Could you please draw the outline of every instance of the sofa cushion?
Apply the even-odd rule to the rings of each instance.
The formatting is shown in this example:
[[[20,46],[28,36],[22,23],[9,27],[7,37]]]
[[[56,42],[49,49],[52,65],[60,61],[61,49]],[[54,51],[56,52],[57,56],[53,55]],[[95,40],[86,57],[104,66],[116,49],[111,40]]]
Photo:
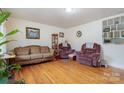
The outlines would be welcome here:
[[[43,56],[43,58],[46,58],[53,57],[53,54],[51,53],[44,53]]]
[[[28,47],[17,47],[19,48],[15,48],[14,51],[17,56],[24,55],[28,55],[30,51],[30,48]]]
[[[30,54],[39,54],[40,52],[40,46],[30,46]]]
[[[39,59],[43,58],[43,55],[41,54],[31,54],[30,57],[31,55],[31,59]]]
[[[41,48],[41,53],[49,53],[50,51],[49,47],[47,46],[41,46],[40,50]]]
[[[16,56],[15,61],[25,61],[30,60],[30,55],[19,55],[21,56]]]

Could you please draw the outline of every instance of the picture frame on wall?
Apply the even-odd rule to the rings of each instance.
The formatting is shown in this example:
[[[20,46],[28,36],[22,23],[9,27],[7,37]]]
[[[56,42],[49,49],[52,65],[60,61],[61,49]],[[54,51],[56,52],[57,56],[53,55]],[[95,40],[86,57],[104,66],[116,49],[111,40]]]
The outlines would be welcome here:
[[[64,33],[63,32],[59,32],[59,37],[64,38]]]
[[[26,39],[40,39],[40,29],[38,28],[26,27]]]

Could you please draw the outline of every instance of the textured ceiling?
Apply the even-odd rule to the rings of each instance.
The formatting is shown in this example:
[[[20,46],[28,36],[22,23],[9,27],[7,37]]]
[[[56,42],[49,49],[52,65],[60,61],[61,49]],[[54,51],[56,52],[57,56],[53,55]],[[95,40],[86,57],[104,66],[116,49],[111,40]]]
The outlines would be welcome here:
[[[12,16],[16,18],[19,18],[28,20],[41,23],[41,24],[45,24],[54,26],[64,28],[68,28],[82,24],[96,20],[106,17],[122,13],[124,13],[124,9],[122,8],[73,8],[73,11],[69,13],[64,11],[66,10],[63,8],[6,8],[8,9],[3,9],[11,12],[12,12]]]

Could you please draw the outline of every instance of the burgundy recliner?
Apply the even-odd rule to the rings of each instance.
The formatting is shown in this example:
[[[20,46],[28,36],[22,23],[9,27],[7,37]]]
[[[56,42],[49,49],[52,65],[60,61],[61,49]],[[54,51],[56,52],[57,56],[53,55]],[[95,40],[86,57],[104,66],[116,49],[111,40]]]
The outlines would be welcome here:
[[[95,43],[93,43],[93,48],[88,48],[87,49],[86,44],[87,43],[83,44],[80,52],[76,52],[76,56],[77,58],[76,59],[79,63],[92,66],[96,66],[94,67],[100,66],[100,58],[101,46],[99,44]]]
[[[63,44],[61,42],[59,45],[59,52],[60,58],[64,59],[68,59],[69,57],[67,56],[75,51],[76,50],[72,50],[71,47],[71,46],[68,42],[67,47],[63,46]]]

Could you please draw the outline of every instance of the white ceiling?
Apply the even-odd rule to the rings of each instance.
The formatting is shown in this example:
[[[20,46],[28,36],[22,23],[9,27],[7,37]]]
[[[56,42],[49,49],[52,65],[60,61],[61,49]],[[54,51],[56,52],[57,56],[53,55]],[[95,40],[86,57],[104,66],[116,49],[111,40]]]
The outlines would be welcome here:
[[[106,17],[114,15],[121,13],[124,13],[124,8],[74,8],[72,12],[70,13],[65,12],[65,9],[63,8],[8,8],[10,9],[6,8],[8,9],[4,9],[9,11],[12,12],[12,16],[16,18],[19,18],[28,20],[38,22],[44,24],[50,25],[63,28],[68,28],[82,24],[92,21],[100,19]]]

